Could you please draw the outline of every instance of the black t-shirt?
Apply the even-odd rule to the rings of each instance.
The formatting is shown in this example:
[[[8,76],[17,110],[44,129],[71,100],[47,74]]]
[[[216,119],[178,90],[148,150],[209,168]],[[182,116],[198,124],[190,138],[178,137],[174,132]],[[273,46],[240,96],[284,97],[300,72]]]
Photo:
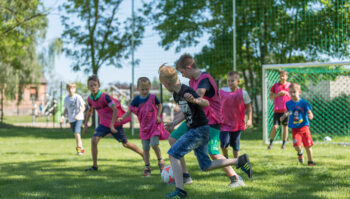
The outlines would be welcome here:
[[[186,123],[189,128],[194,128],[208,124],[208,121],[204,112],[201,106],[197,104],[195,104],[188,102],[184,99],[184,93],[188,93],[192,94],[194,98],[199,98],[198,94],[191,88],[190,87],[183,84],[182,85],[180,90],[178,93],[174,92],[173,97],[176,103],[178,103],[180,108],[184,114],[185,115]]]
[[[203,88],[206,89],[205,95],[203,96],[210,98],[214,96],[215,94],[215,90],[211,83],[210,82],[208,78],[204,78],[206,79],[202,79],[199,83],[197,89],[199,88]]]

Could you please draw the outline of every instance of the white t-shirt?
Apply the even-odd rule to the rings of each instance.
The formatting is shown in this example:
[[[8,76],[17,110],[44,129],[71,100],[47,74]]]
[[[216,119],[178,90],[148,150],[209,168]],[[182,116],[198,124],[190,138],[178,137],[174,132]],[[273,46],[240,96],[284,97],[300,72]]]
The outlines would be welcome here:
[[[64,109],[65,107],[68,111],[68,114],[69,122],[73,122],[77,121],[75,119],[76,115],[78,118],[76,119],[81,120],[85,119],[84,118],[84,114],[81,110],[85,108],[85,103],[81,96],[77,94],[74,94],[74,95],[70,97],[69,95],[67,96],[66,97],[64,101]],[[81,112],[83,113],[80,113]]]
[[[247,92],[247,91],[242,89],[243,98],[244,104],[248,104],[251,103],[251,100]],[[228,92],[232,92],[231,88],[229,87],[224,87],[220,89],[224,90],[222,91]],[[239,90],[239,87],[238,88]]]

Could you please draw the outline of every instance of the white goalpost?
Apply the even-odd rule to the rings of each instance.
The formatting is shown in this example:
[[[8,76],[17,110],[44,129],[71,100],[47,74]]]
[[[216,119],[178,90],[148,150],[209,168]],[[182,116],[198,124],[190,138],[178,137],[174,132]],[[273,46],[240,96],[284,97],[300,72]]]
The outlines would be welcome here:
[[[310,122],[311,132],[317,141],[325,136],[340,137],[350,135],[350,65],[350,61],[344,61],[346,62],[302,63],[283,64],[263,65],[262,68],[262,73],[263,89],[262,91],[263,107],[262,111],[263,115],[263,140],[267,145],[269,142],[269,133],[272,127],[273,107],[273,101],[269,99],[270,89],[275,83],[279,82],[279,70],[286,70],[289,74],[288,82],[297,82],[301,85],[302,91],[301,97],[309,101],[313,109],[316,118]]]

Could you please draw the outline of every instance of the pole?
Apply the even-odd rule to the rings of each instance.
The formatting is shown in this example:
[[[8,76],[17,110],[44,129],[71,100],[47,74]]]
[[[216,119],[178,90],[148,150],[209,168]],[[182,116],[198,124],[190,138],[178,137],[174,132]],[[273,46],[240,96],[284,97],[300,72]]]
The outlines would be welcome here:
[[[233,11],[233,69],[235,72],[237,68],[236,67],[236,0],[233,0],[233,9],[232,7]]]
[[[134,59],[134,35],[135,29],[134,31],[135,26],[134,21],[135,23],[134,10],[134,0],[132,0],[132,39],[131,44],[132,50],[131,48],[132,54],[132,77],[131,90],[130,99],[132,100],[134,96],[134,64],[135,66]],[[131,121],[130,126],[131,124],[131,129],[132,137],[134,134],[134,118],[132,113],[131,116]]]

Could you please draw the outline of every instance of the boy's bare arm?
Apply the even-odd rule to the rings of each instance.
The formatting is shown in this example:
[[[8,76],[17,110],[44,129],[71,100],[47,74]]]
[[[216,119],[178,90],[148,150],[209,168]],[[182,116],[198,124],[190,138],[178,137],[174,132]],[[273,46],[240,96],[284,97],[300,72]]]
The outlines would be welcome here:
[[[120,122],[131,115],[131,113],[130,109],[125,113],[121,116],[122,117],[117,118],[117,122]]]
[[[248,118],[246,123],[247,127],[251,127],[252,125],[252,107],[251,103],[247,104],[246,105],[247,114]]]
[[[157,106],[158,110],[157,108],[157,123],[160,123],[161,121],[162,108],[162,104],[160,102]]]
[[[83,130],[83,134],[86,134],[87,129],[88,125],[87,126],[90,117],[92,113],[94,110],[95,109],[91,108],[86,112],[85,118]]]
[[[205,106],[203,107],[209,106],[209,101],[205,99],[201,98],[203,97],[195,98],[194,98],[192,94],[188,93],[185,93],[184,96],[185,100],[192,103],[200,105],[201,106]]]
[[[310,109],[307,113],[310,120],[311,120],[315,117],[314,116],[311,110]]]
[[[280,118],[281,123],[284,119],[290,115],[290,112],[288,111],[286,112],[280,117]]]
[[[112,119],[110,125],[110,129],[112,133],[117,133],[117,131],[114,127],[114,123],[116,122],[118,114],[118,110],[116,106],[112,106],[111,109],[113,110],[113,114]]]
[[[165,127],[167,131],[172,132],[175,126],[177,125],[185,119],[185,117],[182,111],[178,111],[177,114],[174,115],[174,120],[171,122],[166,124]]]

